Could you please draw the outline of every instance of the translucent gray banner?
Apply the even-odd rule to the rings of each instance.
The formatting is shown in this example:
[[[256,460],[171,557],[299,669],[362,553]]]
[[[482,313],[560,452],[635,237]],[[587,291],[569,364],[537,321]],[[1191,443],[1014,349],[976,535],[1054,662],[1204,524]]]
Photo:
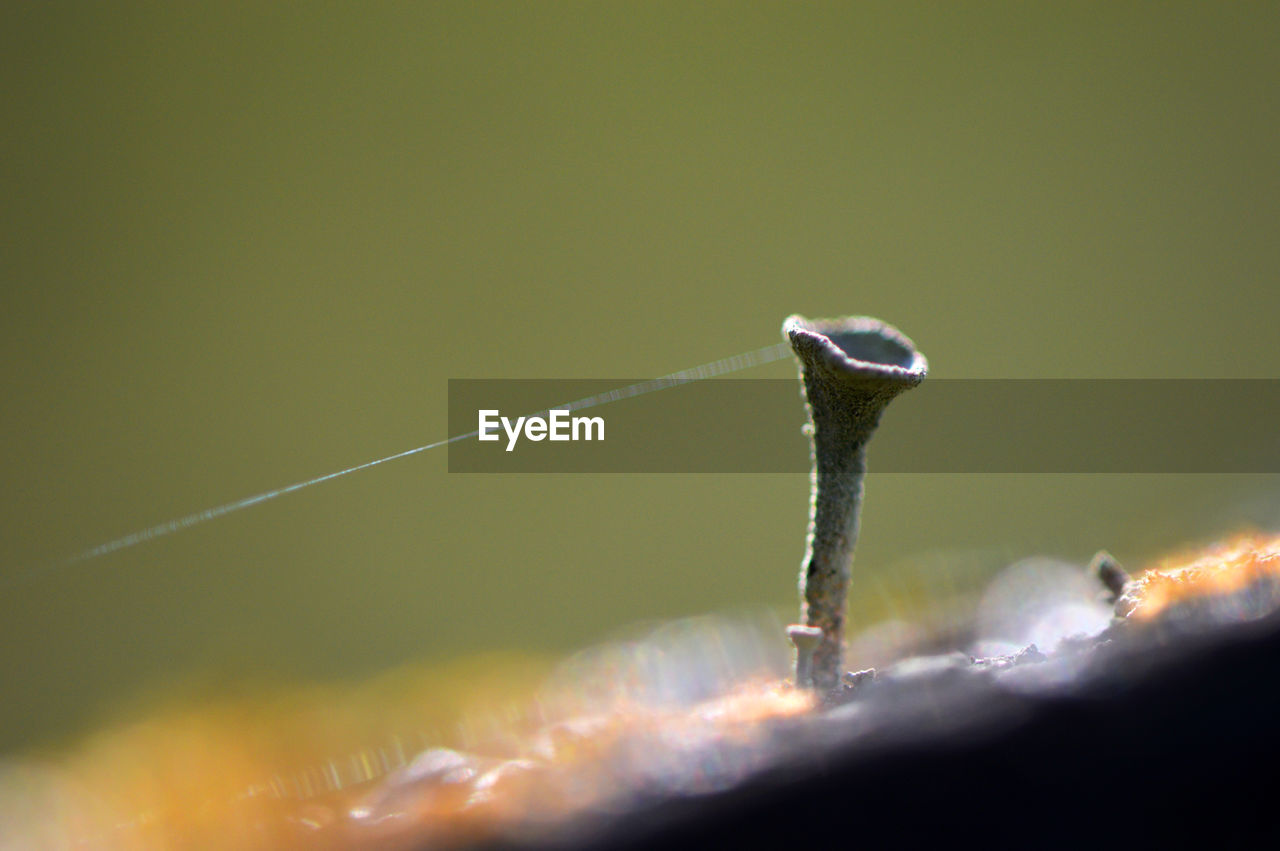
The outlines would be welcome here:
[[[1280,379],[1005,380],[931,379],[892,402],[868,451],[869,471],[895,473],[1280,473]],[[803,473],[809,471],[808,438],[801,431],[806,419],[799,381],[789,379],[714,379],[662,387],[654,392],[605,395],[622,387],[654,389],[651,381],[454,379],[449,381],[449,435],[467,435],[481,428],[481,410],[490,440],[472,435],[449,444],[449,471],[459,473]],[[577,409],[552,416],[548,411],[575,402]]]

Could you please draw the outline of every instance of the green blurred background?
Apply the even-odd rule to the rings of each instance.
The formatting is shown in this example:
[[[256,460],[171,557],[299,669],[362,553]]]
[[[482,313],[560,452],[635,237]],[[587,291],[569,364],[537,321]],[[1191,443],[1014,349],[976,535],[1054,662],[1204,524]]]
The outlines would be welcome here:
[[[791,612],[808,506],[804,476],[449,476],[443,450],[405,459],[93,561],[32,574],[40,566],[157,522],[444,437],[447,377],[646,378],[773,343],[785,315],[877,314],[913,336],[940,377],[1275,377],[1280,370],[1275,334],[1280,260],[1280,5],[1202,3],[433,3],[5,4],[0,14],[0,281],[0,576],[0,753],[74,736],[137,694],[183,682],[361,678],[406,662],[501,648],[555,655],[600,639],[626,623],[762,604]],[[1032,553],[1082,561],[1102,545],[1130,564],[1249,523],[1277,525],[1277,480],[1264,476],[871,476],[856,567],[856,618],[901,615]],[[790,375],[781,362],[747,375]]]

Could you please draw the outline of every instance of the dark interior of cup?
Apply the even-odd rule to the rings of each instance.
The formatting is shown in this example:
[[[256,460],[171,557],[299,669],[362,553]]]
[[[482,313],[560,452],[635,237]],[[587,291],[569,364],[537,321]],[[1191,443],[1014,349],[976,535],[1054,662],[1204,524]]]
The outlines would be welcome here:
[[[846,330],[825,335],[849,357],[863,362],[896,366],[905,369],[912,369],[915,359],[915,352],[910,348],[899,341],[872,329],[864,330]]]

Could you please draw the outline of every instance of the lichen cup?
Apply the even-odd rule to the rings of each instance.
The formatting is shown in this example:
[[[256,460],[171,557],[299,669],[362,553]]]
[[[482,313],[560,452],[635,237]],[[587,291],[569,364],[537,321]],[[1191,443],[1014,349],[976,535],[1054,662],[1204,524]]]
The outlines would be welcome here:
[[[845,613],[866,468],[866,445],[877,428],[883,410],[898,394],[919,384],[927,374],[927,361],[908,337],[890,325],[868,316],[810,320],[795,314],[785,320],[782,330],[798,359],[810,422],[812,471],[810,518],[805,556],[800,576],[801,624],[822,629],[822,640],[812,654],[808,674],[814,688],[824,693],[836,689],[841,674]]]

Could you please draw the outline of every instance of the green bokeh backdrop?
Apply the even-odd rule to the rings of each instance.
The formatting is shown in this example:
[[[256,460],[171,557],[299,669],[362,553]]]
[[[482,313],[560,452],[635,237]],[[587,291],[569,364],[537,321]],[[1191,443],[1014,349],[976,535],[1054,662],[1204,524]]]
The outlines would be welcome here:
[[[76,734],[137,692],[202,677],[358,678],[401,663],[501,647],[560,654],[631,622],[757,604],[791,608],[807,510],[804,476],[459,477],[447,475],[443,451],[409,458],[110,556],[32,576],[33,568],[163,520],[444,437],[447,377],[639,377],[661,374],[774,342],[785,314],[870,313],[899,325],[927,352],[935,375],[957,377],[1275,377],[1280,369],[1275,333],[1280,262],[1280,6],[1269,3],[433,3],[6,4],[0,14],[0,577],[0,753]],[[901,612],[1021,556],[1042,553],[1082,561],[1101,545],[1132,563],[1245,524],[1277,521],[1276,479],[1264,477],[872,476],[856,568],[858,618]]]

